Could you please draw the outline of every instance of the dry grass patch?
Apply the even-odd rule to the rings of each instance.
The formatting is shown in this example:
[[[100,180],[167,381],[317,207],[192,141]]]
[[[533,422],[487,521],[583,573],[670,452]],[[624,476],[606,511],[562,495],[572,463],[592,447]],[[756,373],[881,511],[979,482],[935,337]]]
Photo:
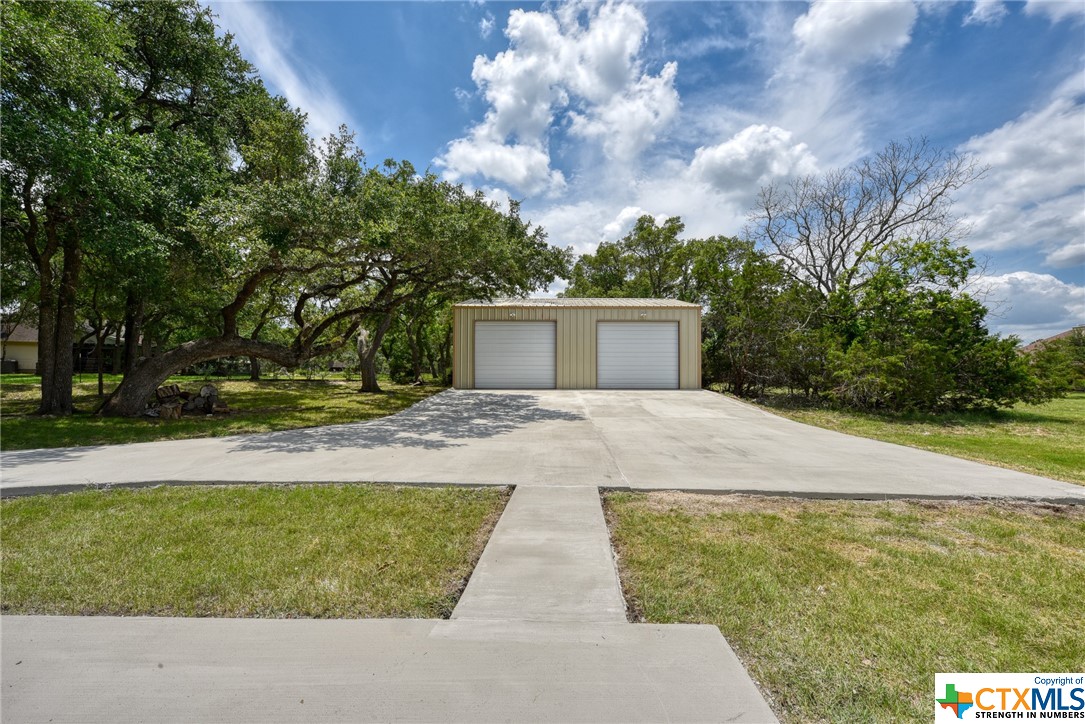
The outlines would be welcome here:
[[[785,721],[877,721],[929,719],[935,671],[1080,671],[1085,643],[1082,604],[1085,599],[1085,509],[1073,506],[972,502],[797,500],[777,497],[607,493],[605,503],[626,594],[636,617],[655,623],[697,622],[718,625]]]

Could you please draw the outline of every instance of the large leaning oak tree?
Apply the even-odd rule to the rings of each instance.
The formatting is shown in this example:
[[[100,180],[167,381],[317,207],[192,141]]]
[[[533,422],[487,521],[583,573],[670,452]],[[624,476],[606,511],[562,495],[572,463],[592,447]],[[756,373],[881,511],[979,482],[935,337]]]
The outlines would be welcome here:
[[[229,37],[218,32],[212,14],[193,0],[75,0],[66,3],[8,2],[2,6],[0,101],[4,279],[35,298],[17,306],[38,312],[42,414],[71,414],[75,330],[88,322],[100,352],[106,331],[124,342],[124,380],[102,406],[102,414],[137,415],[166,376],[204,360],[242,356],[291,368],[363,338],[363,390],[378,391],[375,352],[399,308],[431,294],[455,297],[527,293],[565,272],[569,253],[548,246],[544,233],[521,220],[515,203],[508,211],[400,162],[369,169],[346,129],[315,146],[305,134],[305,115],[269,94]]]
[[[199,362],[231,356],[263,359],[290,369],[339,349],[365,331],[368,342],[361,351],[362,390],[377,391],[375,355],[400,306],[435,292],[469,297],[529,293],[567,270],[568,252],[547,245],[543,231],[520,220],[515,203],[504,213],[479,194],[471,194],[430,174],[418,175],[409,163],[388,162],[377,168],[365,168],[362,154],[345,128],[317,150],[298,140],[303,124],[289,121],[290,110],[282,109],[287,119],[254,125],[254,142],[242,147],[238,184],[220,197],[206,201],[192,217],[188,228],[196,243],[175,256],[174,263],[195,275],[210,269],[212,278],[201,301],[190,300],[188,315],[198,312],[202,319],[190,326],[191,337],[138,362],[105,404],[104,415],[138,415],[155,389],[170,375]]]
[[[136,272],[153,269],[156,260],[167,260],[179,220],[214,187],[231,162],[232,142],[240,111],[250,99],[268,96],[228,36],[218,36],[211,14],[191,0],[145,3],[117,0],[7,3],[2,7],[2,48],[0,68],[0,123],[3,127],[2,188],[4,254],[24,254],[36,271],[40,369],[42,379],[40,413],[70,414],[77,301],[87,254],[114,255]],[[129,328],[126,342],[135,345],[139,330]]]

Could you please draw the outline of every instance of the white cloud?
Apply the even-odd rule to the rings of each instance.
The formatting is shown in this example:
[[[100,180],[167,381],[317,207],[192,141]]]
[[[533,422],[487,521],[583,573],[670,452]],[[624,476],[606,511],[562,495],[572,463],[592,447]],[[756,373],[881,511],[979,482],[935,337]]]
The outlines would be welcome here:
[[[648,212],[638,206],[627,206],[620,211],[611,222],[604,226],[602,230],[602,236],[608,240],[615,240],[620,238],[630,231],[637,220]]]
[[[1045,260],[1051,266],[1058,268],[1085,268],[1085,242],[1079,241],[1076,243],[1072,242],[1065,245],[1050,252],[1047,256]],[[1079,200],[1085,202],[1085,195]],[[1082,207],[1078,207],[1079,214]],[[1085,203],[1081,204],[1085,208]]]
[[[558,192],[565,186],[561,172],[550,169],[550,143],[557,113],[568,112],[570,135],[598,142],[607,158],[627,162],[652,143],[678,112],[678,96],[673,84],[677,70],[673,63],[665,65],[658,75],[645,71],[640,56],[648,29],[643,13],[631,4],[610,2],[604,4],[570,3],[539,11],[511,10],[505,31],[510,47],[491,58],[476,57],[471,75],[490,107],[483,120],[470,129],[465,137],[454,140],[436,162],[452,180],[479,176],[511,185],[527,193]]]
[[[577,254],[593,253],[601,241],[616,241],[630,231],[637,219],[644,215],[653,216],[657,223],[662,223],[667,217],[682,214],[672,210],[667,201],[657,202],[631,189],[630,197],[639,198],[651,205],[651,209],[638,205],[622,206],[612,199],[579,200],[572,202],[555,204],[532,216],[532,221],[542,226],[547,232],[549,242],[558,246],[572,246]]]
[[[943,19],[949,15],[955,4],[954,2],[947,2],[947,0],[914,0],[918,10],[923,14],[929,17]],[[980,0],[981,2],[988,0]]]
[[[640,180],[636,188],[635,201],[658,217],[680,216],[685,224],[685,234],[691,238],[700,238],[718,234],[729,235],[738,235],[742,233],[748,210],[748,196],[722,192],[708,183],[693,178],[687,165],[683,164],[674,168],[665,168],[653,178]],[[750,193],[756,193],[756,188]]]
[[[600,139],[605,155],[609,158],[625,162],[631,161],[642,150],[655,142],[659,130],[665,127],[678,110],[679,100],[673,85],[678,66],[674,62],[666,64],[658,76],[643,75],[623,93],[617,94],[585,115],[574,112],[570,114],[572,121],[571,132],[582,137]]]
[[[683,217],[687,237],[742,233],[749,206],[761,185],[851,163],[884,143],[881,135],[867,139],[867,132],[907,134],[910,127],[892,88],[880,91],[869,82],[871,66],[896,62],[910,42],[919,11],[927,22],[953,22],[941,3],[812,3],[801,17],[788,6],[766,6],[764,27],[749,30],[749,42],[772,79],[761,93],[745,99],[692,94],[682,106],[675,89],[678,71],[664,58],[647,73],[643,56],[648,27],[644,14],[633,6],[612,2],[602,5],[555,5],[538,12],[512,11],[506,27],[509,47],[491,58],[477,57],[472,76],[488,108],[485,117],[449,145],[437,162],[454,180],[498,185],[526,198],[524,214],[546,229],[552,242],[588,254],[602,241],[621,238],[640,215]],[[957,149],[992,167],[986,178],[961,192],[956,208],[974,227],[970,247],[1044,257],[1050,267],[1066,269],[1085,264],[1085,116],[1082,108],[1084,80],[1078,73],[1029,112],[995,130],[974,137]],[[1033,339],[1068,327],[1074,300],[1081,307],[1082,282],[1068,284],[1048,275],[1023,271],[983,278],[998,306],[990,322],[995,330]],[[996,22],[1001,12],[997,2],[974,3],[969,23]],[[559,157],[572,164],[568,179],[553,166]],[[627,159],[646,157],[651,150],[650,163],[632,164]]]
[[[1045,15],[1054,23],[1066,19],[1080,21],[1085,18],[1085,4],[1079,0],[1028,0],[1025,6],[1025,12],[1031,14],[1040,14]]]
[[[986,292],[981,295],[992,311],[987,321],[989,328],[1004,335],[1017,334],[1025,343],[1057,333],[1085,322],[1085,286],[1065,282],[1051,275],[1024,271],[1018,271],[1005,274],[979,277],[973,283]]]
[[[750,125],[726,141],[714,146],[697,148],[689,170],[693,177],[709,184],[715,189],[748,204],[756,195],[760,187],[772,181],[817,172],[817,162],[805,144],[793,142],[791,133],[780,127],[763,125]]]
[[[565,188],[565,179],[560,171],[549,169],[549,155],[539,144],[507,144],[494,142],[481,135],[468,137],[451,142],[440,162],[445,168],[445,175],[449,180],[456,182],[478,175],[512,186],[528,194],[557,193]]]
[[[740,235],[746,218],[746,204],[731,195],[725,195],[708,184],[691,177],[688,164],[678,159],[663,162],[654,173],[624,184],[606,188],[605,193],[570,202],[553,204],[531,216],[547,230],[551,241],[563,246],[572,245],[577,253],[592,253],[602,240],[614,241],[625,235],[641,215],[650,215],[660,222],[671,216],[680,216],[686,225],[685,236],[692,238],[705,237],[717,234]]]
[[[495,26],[495,18],[493,14],[487,11],[484,17],[479,21],[479,31],[482,38],[488,38],[491,34]]]
[[[963,25],[997,25],[1007,15],[1009,11],[1003,0],[974,0],[973,6],[970,12],[963,20]]]
[[[291,104],[300,108],[308,114],[308,129],[311,136],[320,139],[336,132],[341,124],[346,124],[357,131],[361,131],[352,120],[344,104],[323,75],[308,68],[291,56],[289,33],[275,22],[259,4],[220,2],[212,6],[224,30],[233,34],[242,52],[259,70],[262,78],[274,90],[285,96]]]
[[[710,36],[686,38],[674,44],[671,50],[671,56],[679,60],[694,59],[724,51],[744,49],[750,47],[750,39],[737,37],[729,35],[710,35]]]
[[[1081,91],[1084,76],[1076,72],[1059,86],[1044,107],[1030,111],[990,132],[973,138],[961,146],[961,151],[974,155],[979,162],[991,166],[988,175],[962,193],[958,207],[964,219],[974,227],[969,242],[973,248],[996,250],[1039,247],[1047,254],[1046,263],[1056,267],[1070,267],[1085,261],[1085,104]]]
[[[806,14],[799,17],[794,23],[793,33],[804,61],[814,60],[834,64],[856,64],[872,60],[886,62],[891,60],[908,44],[917,14],[917,9],[911,0],[891,2],[836,2],[829,0],[815,0]]]
[[[549,243],[562,247],[571,246],[577,254],[594,252],[598,244],[607,237],[603,231],[614,217],[611,205],[606,200],[582,200],[574,202],[554,205],[532,216],[532,220],[542,226],[547,232]]]
[[[865,130],[892,113],[898,99],[888,92],[860,84],[857,79],[868,65],[891,65],[909,43],[919,11],[911,0],[884,2],[838,2],[815,0],[805,13],[792,20],[789,34],[778,33],[778,39],[770,37],[765,42],[774,73],[768,87],[770,107],[776,111],[770,118],[772,124],[787,129],[804,141],[825,166],[844,166],[871,152]]]
[[[461,108],[466,110],[469,106],[469,104],[474,94],[462,88],[457,87],[453,89],[453,94]]]

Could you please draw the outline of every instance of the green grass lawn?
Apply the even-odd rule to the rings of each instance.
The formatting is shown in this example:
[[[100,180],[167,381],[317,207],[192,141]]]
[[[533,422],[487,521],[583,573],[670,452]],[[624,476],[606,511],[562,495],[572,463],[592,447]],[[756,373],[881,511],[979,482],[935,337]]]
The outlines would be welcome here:
[[[86,374],[76,381],[74,393],[75,407],[82,413],[67,417],[40,417],[33,414],[39,399],[39,377],[21,374],[0,376],[0,450],[9,450],[106,444],[217,436],[298,428],[366,420],[396,413],[444,388],[436,385],[408,386],[381,379],[384,394],[358,393],[359,383],[340,380],[264,380],[257,382],[196,377],[173,377],[166,383],[176,383],[184,390],[197,392],[203,383],[214,384],[219,390],[220,397],[233,411],[231,415],[187,416],[177,420],[102,418],[87,414],[99,404],[96,376]],[[107,392],[120,383],[120,376],[106,376]]]
[[[451,611],[508,497],[505,489],[418,488],[369,485],[162,487],[133,490],[121,489],[9,499],[0,503],[1,610],[9,614],[69,614],[258,617],[446,617]]]
[[[641,617],[655,623],[697,622],[718,625],[784,721],[930,721],[935,672],[1081,671],[1085,649],[1085,509],[1079,507],[1004,503],[813,501],[766,497],[609,493],[604,500],[628,601]]]
[[[965,413],[938,415],[887,416],[816,408],[796,408],[770,401],[762,406],[773,412],[800,422],[851,434],[925,449],[1079,484],[1085,484],[1085,393],[1073,393],[1069,396],[1040,405],[1019,405],[1012,409],[990,413]]]

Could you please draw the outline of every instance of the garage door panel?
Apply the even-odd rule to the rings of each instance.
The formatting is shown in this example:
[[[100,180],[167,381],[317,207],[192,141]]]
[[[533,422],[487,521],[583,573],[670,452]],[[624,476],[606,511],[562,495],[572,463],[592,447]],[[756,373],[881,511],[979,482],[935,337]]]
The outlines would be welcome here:
[[[477,322],[475,326],[475,387],[481,389],[545,389],[554,388],[556,383],[556,324],[552,322]]]
[[[599,322],[597,329],[597,351],[598,387],[604,389],[677,389],[679,385],[678,322]]]

